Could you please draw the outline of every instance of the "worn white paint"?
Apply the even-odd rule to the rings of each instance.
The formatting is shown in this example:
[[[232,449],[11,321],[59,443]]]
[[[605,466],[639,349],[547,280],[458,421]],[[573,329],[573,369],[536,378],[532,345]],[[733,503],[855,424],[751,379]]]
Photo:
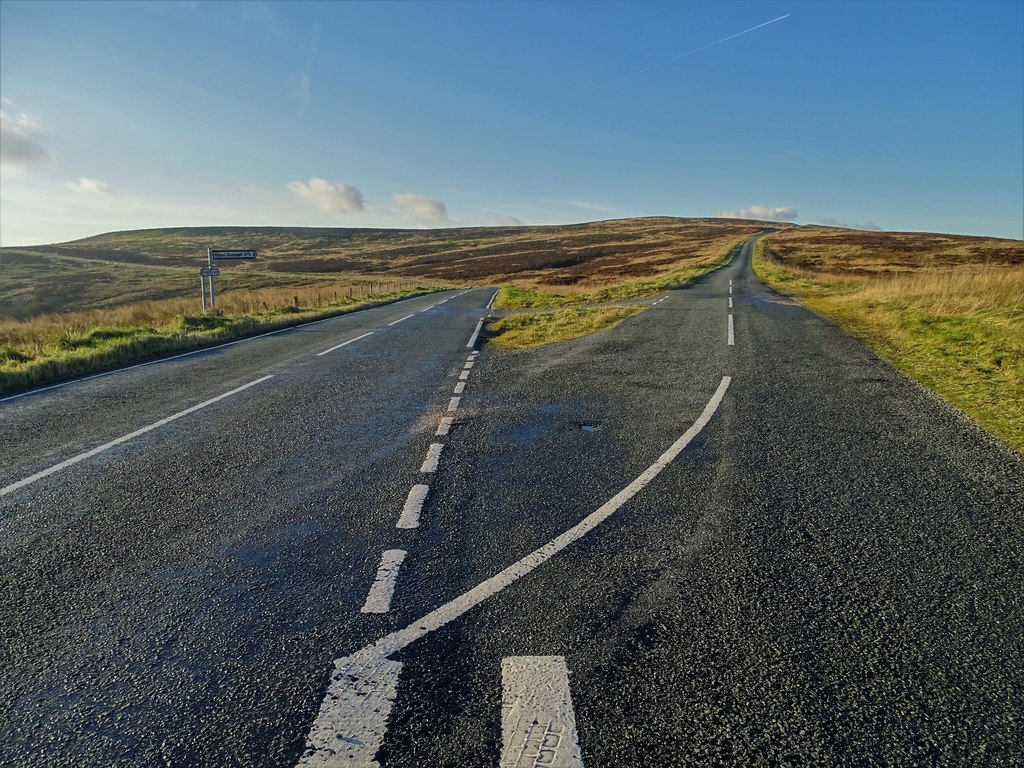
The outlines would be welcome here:
[[[733,315],[729,313],[728,318],[728,334],[727,345],[735,345],[734,324]]]
[[[442,450],[445,446],[441,443],[432,443],[428,449],[427,455],[422,464],[419,471],[422,473],[432,473],[437,470]]]
[[[490,299],[484,308],[489,310],[493,308],[494,303],[498,295],[499,291],[495,291],[495,292]]]
[[[453,412],[457,410],[461,401],[461,397],[451,397],[447,409],[449,412]]]
[[[464,369],[467,370],[472,369],[474,365],[474,361],[470,360],[472,361],[467,361],[464,365]]]
[[[470,371],[466,370],[462,370],[464,371],[461,371],[459,376],[459,380],[464,381],[468,380],[470,373]]]
[[[483,319],[480,319],[477,324],[466,346],[468,348],[472,348],[475,344],[479,335],[483,323]]]
[[[733,298],[731,295],[728,299],[728,305],[730,309],[733,308]]]
[[[570,691],[567,666],[563,656],[527,656],[523,657],[508,657],[502,660],[503,699],[502,704],[502,749],[499,768],[582,768],[582,759]]]
[[[385,658],[372,649],[365,649],[354,655],[337,660],[326,695],[306,740],[306,750],[297,765],[301,768],[379,768],[379,763],[374,758],[383,743],[389,715],[396,697],[398,680],[403,664]]]
[[[408,315],[386,324],[388,326],[393,326],[413,317],[415,313]]]
[[[274,376],[267,375],[167,417],[89,450],[6,486],[0,489],[1,497],[99,454],[151,431],[241,392],[270,379]]]
[[[361,612],[366,613],[385,613],[389,610],[400,568],[407,552],[399,549],[391,549],[383,552],[374,582],[371,586]]]
[[[454,394],[459,395],[464,392],[467,382],[465,381],[459,381],[456,385],[454,389]]]
[[[373,330],[359,336],[334,346],[319,353],[315,356],[322,356],[367,337],[373,334]]]
[[[405,529],[411,529],[419,527],[419,517],[429,492],[429,486],[425,484],[416,484],[411,489],[406,500],[399,518],[396,524],[396,528]]]
[[[376,654],[382,658],[398,652],[417,640],[456,619],[525,576],[597,527],[643,489],[681,453],[708,423],[721,403],[732,379],[727,376],[721,382],[699,417],[653,464],[607,502],[580,522],[557,537],[473,588],[401,629],[391,633],[356,654]],[[328,689],[318,717],[307,739],[307,744],[317,744],[325,741],[324,713],[333,711],[334,703],[345,699],[344,680],[336,675]],[[347,659],[336,661],[336,667]],[[358,679],[352,685],[359,686]]]
[[[446,416],[441,418],[435,434],[437,436],[447,436],[454,420],[454,417]]]

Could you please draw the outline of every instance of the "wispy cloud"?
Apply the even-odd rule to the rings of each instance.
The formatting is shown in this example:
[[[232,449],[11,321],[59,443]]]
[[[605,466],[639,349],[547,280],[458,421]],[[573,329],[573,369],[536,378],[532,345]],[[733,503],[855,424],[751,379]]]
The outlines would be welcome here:
[[[321,26],[318,21],[314,26],[307,57],[299,76],[298,84],[292,92],[298,103],[298,116],[303,115],[312,103],[312,74],[315,61],[318,51]]]
[[[405,193],[391,195],[391,200],[404,212],[423,221],[434,223],[448,222],[446,207],[444,203],[429,196]]]
[[[611,212],[615,209],[603,204],[585,201],[570,200],[566,202],[571,206],[579,208],[603,212]]]
[[[359,212],[365,210],[366,205],[365,200],[360,190],[355,187],[342,183],[333,183],[318,177],[311,177],[308,182],[296,181],[289,182],[286,186],[292,193],[318,210],[325,213],[346,214]]]
[[[42,143],[44,133],[36,119],[28,113],[15,111],[13,102],[5,98],[0,101],[0,165],[11,168],[45,168],[53,166],[56,159],[53,151]]]
[[[788,222],[798,218],[797,209],[790,207],[768,207],[761,204],[755,204],[749,207],[738,209],[717,209],[715,216],[721,218],[753,219],[780,222]]]
[[[882,227],[869,220],[862,223],[850,222],[842,222],[833,218],[824,218],[820,223],[827,226],[852,229],[871,231],[882,231]]]
[[[485,211],[486,213],[494,218],[500,225],[509,226],[518,226],[524,224],[521,220],[517,218],[496,210]]]
[[[645,67],[591,88],[590,92],[624,81],[692,55],[751,32],[787,18],[791,14],[781,16],[696,48],[677,55],[663,61]]]
[[[68,189],[86,195],[101,195],[105,196],[112,195],[119,195],[119,191],[107,183],[100,180],[82,176],[76,181],[65,181],[64,186]]]

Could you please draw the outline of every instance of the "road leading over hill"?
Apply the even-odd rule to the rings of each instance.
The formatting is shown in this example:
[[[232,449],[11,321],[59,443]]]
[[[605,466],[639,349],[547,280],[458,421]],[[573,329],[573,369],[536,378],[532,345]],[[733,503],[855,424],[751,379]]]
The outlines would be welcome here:
[[[1011,764],[1023,754],[1024,474],[1020,460],[832,325],[767,289],[751,272],[749,244],[731,264],[686,289],[651,299],[651,309],[607,332],[526,352],[501,352],[473,337],[491,290],[424,297],[220,349],[0,403],[2,588],[0,627],[4,643],[0,753],[12,765],[490,765]]]

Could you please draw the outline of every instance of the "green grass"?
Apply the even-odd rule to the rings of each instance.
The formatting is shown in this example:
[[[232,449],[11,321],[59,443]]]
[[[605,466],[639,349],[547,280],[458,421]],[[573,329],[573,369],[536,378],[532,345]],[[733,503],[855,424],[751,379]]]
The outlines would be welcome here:
[[[492,335],[491,342],[508,349],[524,349],[554,342],[578,338],[616,325],[623,320],[641,312],[645,308],[638,306],[620,306],[616,307],[572,307],[508,316],[492,323],[487,328]]]
[[[856,280],[826,272],[820,274],[788,267],[766,256],[767,245],[762,241],[755,250],[754,268],[764,281],[799,298],[810,309],[837,320],[846,331],[861,339],[892,364],[938,394],[1016,450],[1024,454],[1024,269],[1010,265],[989,270],[930,270],[893,278],[860,277]]]

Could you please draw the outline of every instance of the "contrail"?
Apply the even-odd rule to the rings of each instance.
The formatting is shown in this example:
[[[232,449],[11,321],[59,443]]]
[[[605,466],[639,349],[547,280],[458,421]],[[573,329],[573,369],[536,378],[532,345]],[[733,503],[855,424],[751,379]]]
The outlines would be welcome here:
[[[675,56],[659,63],[654,64],[590,89],[590,92],[615,84],[689,56],[753,31],[787,18],[792,14],[786,14],[715,41]]]

